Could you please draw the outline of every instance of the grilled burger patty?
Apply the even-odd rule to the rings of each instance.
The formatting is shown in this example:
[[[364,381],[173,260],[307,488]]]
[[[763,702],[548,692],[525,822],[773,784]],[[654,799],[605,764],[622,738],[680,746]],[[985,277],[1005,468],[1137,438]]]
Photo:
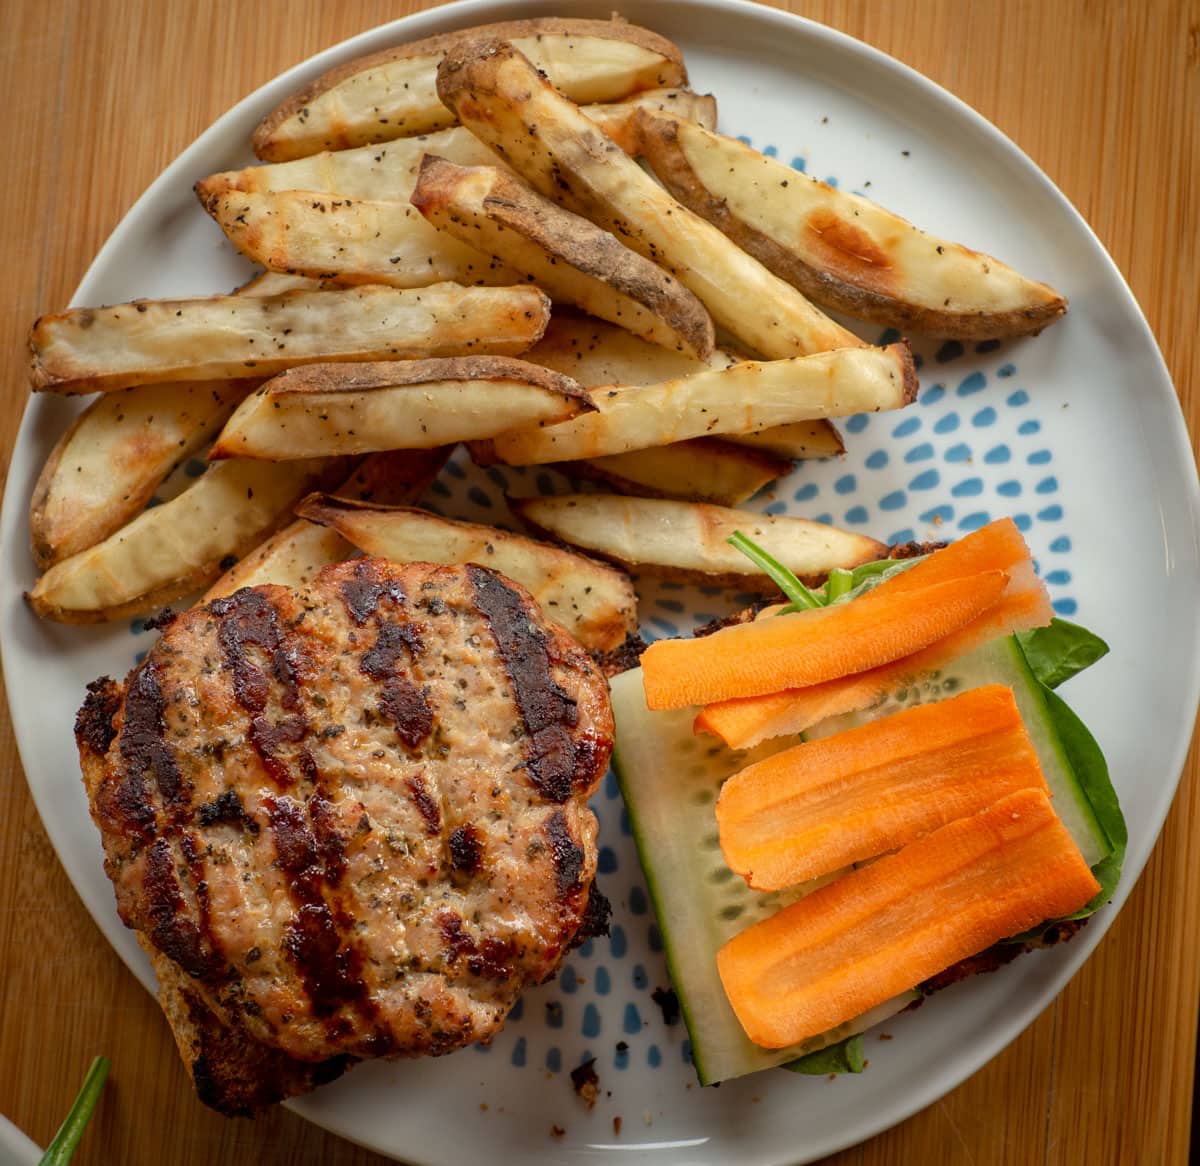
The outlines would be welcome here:
[[[607,768],[613,738],[607,684],[586,652],[542,614],[525,589],[486,569],[359,559],[326,569],[302,592],[269,585],[247,589],[176,617],[122,687],[107,679],[93,684],[75,727],[87,789],[122,918],[146,944],[180,970],[189,1008],[199,999],[227,1031],[322,1072],[296,1073],[299,1090],[357,1058],[442,1053],[494,1035],[523,988],[552,976],[584,919],[596,863],[596,819],[584,803]]]

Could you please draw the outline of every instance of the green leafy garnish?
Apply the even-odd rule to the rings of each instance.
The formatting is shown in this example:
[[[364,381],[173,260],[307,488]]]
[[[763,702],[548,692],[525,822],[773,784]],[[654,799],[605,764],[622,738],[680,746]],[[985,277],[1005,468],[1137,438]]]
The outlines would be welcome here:
[[[917,556],[912,558],[896,560],[888,559],[874,561],[849,570],[851,585],[848,590],[828,602],[846,602],[859,597],[890,578],[910,569],[923,560],[926,556]]]
[[[809,1075],[822,1075],[844,1073],[861,1073],[864,1068],[864,1038],[861,1032],[828,1047],[808,1054],[788,1063],[782,1067],[794,1072]]]
[[[797,578],[793,572],[739,531],[728,538],[727,542],[745,555],[773,581],[791,602],[781,613],[813,609],[824,605],[823,600]]]
[[[788,568],[738,530],[726,541],[745,555],[773,581],[791,602],[775,614],[785,614],[853,600],[889,578],[916,565],[925,555],[901,560],[883,559],[864,564],[851,569],[832,568],[822,589],[810,589]]]
[[[1048,626],[1016,633],[1026,659],[1038,680],[1047,687],[1053,689],[1094,663],[1109,652],[1108,644],[1092,632],[1074,623],[1055,617]]]
[[[70,1161],[81,1139],[102,1091],[110,1068],[110,1060],[106,1057],[95,1057],[91,1065],[82,1086],[67,1116],[40,1160],[39,1166],[63,1166]]]
[[[1066,918],[1079,919],[1089,916],[1109,901],[1119,879],[1127,844],[1127,826],[1111,781],[1107,764],[1099,745],[1077,714],[1056,694],[1047,689],[1043,694],[1061,743],[1099,824],[1106,833],[1113,848],[1111,853],[1091,869],[1102,889],[1085,906]]]
[[[824,589],[824,600],[827,605],[834,603],[853,589],[854,579],[851,571],[843,568],[834,568],[829,573]]]

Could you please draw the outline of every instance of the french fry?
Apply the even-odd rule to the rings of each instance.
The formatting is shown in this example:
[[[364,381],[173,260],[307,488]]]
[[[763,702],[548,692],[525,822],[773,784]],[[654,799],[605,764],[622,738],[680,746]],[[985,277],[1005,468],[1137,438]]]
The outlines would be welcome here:
[[[542,335],[549,313],[549,299],[535,287],[465,288],[453,283],[412,291],[373,286],[331,291],[294,291],[275,296],[237,295],[200,299],[146,301],[101,308],[78,308],[40,318],[31,331],[31,383],[36,390],[75,393],[106,391],[152,382],[268,376],[298,365],[334,361],[358,361],[451,356],[463,353],[519,354]]]
[[[608,229],[630,247],[671,271],[706,305],[714,321],[764,358],[783,358],[863,343],[825,315],[789,284],[779,279],[710,224],[678,203],[613,142],[571,101],[560,94],[510,42],[481,39],[459,43],[449,50],[438,71],[438,93],[465,125],[542,193]]]
[[[209,455],[213,459],[248,457],[276,460],[399,449],[423,449],[491,436],[508,428],[541,425],[572,418],[595,407],[586,392],[564,375],[516,359],[499,357],[461,357],[415,361],[397,361],[305,366],[274,377],[244,401],[224,427]]]
[[[1029,280],[998,260],[926,233],[864,197],[816,181],[738,141],[660,111],[642,110],[636,116],[638,148],[674,197],[713,224],[765,266],[819,304],[865,320],[942,337],[978,338],[1020,335],[1041,330],[1066,312],[1066,301],[1047,285]]]
[[[647,385],[680,378],[708,367],[722,369],[736,363],[734,356],[718,348],[706,362],[647,343],[621,328],[590,318],[556,311],[539,343],[522,355],[523,359],[563,372],[588,389],[603,385]],[[796,459],[829,457],[845,453],[838,429],[828,419],[817,419],[726,438],[728,442],[756,449],[776,457]]]
[[[463,167],[429,154],[424,158],[412,199],[413,206],[444,234],[513,268],[548,292],[554,301],[571,304],[659,346],[707,359],[714,350],[713,325],[702,303],[674,277],[618,241],[613,235],[537,194],[523,182],[493,166]]]
[[[463,126],[455,127],[411,138],[399,138],[386,143],[339,150],[329,150],[285,162],[271,163],[212,174],[196,182],[194,190],[204,206],[212,196],[232,191],[259,193],[293,190],[320,192],[358,199],[409,201],[423,155],[432,153],[462,165],[501,165],[498,156]],[[716,125],[716,100],[681,89],[660,89],[640,93],[627,102],[584,107],[588,116],[629,153],[636,149],[634,116],[640,107],[663,109],[682,117],[694,118],[711,129]]]
[[[629,579],[623,572],[584,556],[496,528],[445,519],[422,510],[373,506],[314,494],[297,508],[297,514],[333,529],[363,552],[400,562],[423,561],[452,564],[474,562],[494,569],[527,587],[546,613],[590,650],[607,651],[617,647],[637,628],[636,599]]]
[[[699,94],[685,88],[661,88],[642,92],[623,102],[586,105],[582,107],[587,116],[627,153],[634,155],[638,150],[636,112],[641,108],[668,112],[676,116],[696,121],[707,128],[715,130],[717,121],[717,104],[713,95]]]
[[[849,348],[786,360],[742,362],[725,369],[710,369],[657,385],[591,390],[596,411],[557,425],[500,434],[492,442],[496,458],[510,465],[526,465],[600,457],[705,436],[745,433],[817,417],[835,417],[904,407],[916,398],[916,375],[908,345],[900,343],[883,348]]]
[[[616,101],[643,90],[686,84],[686,71],[678,48],[661,36],[617,19],[606,21],[546,18],[495,24],[433,37],[360,58],[331,69],[266,116],[254,132],[253,147],[260,159],[279,161],[330,149],[341,149],[425,133],[454,124],[454,117],[439,100],[435,84],[437,66],[447,51],[465,37],[486,34],[514,40],[562,91],[582,103]]]
[[[765,429],[754,433],[737,436],[729,439],[749,449],[756,449],[766,454],[800,460],[825,458],[841,455],[846,451],[839,432],[832,423],[824,419],[815,419]]]
[[[746,500],[792,469],[791,460],[717,439],[698,439],[610,456],[560,464],[562,472],[600,480],[621,493],[647,497],[661,497],[734,506]]]
[[[295,501],[333,476],[345,474],[345,462],[322,460],[295,461],[280,465],[238,458],[209,468],[176,498],[145,511],[103,541],[53,565],[26,596],[38,616],[59,622],[80,624],[110,621],[146,612],[185,595],[216,578],[227,561],[238,558],[289,518]]]
[[[258,379],[146,385],[101,395],[79,415],[54,448],[39,477],[31,498],[30,523],[33,558],[41,570],[104,539],[140,512],[175,467],[198,452],[212,439],[239,402],[260,383]],[[237,290],[241,295],[269,295],[297,289],[307,281],[262,272]]]
[[[521,273],[430,224],[416,207],[394,200],[366,200],[299,190],[253,192],[229,192],[211,195],[204,205],[227,237],[243,256],[272,270],[348,285],[374,283],[399,288],[423,288],[446,280],[466,285],[508,286],[524,282]]]
[[[55,446],[33,490],[29,514],[34,560],[42,570],[103,540],[140,512],[158,487],[176,466],[203,449],[246,395],[261,382],[256,380],[233,380],[221,382],[191,382],[147,386],[101,395],[79,416]]]
[[[322,568],[352,556],[356,550],[333,529],[317,525],[301,518],[284,527],[248,553],[218,579],[204,595],[202,603],[227,595],[242,588],[268,583],[297,587],[307,584]],[[415,502],[444,465],[451,451],[449,446],[440,449],[384,452],[367,457],[334,493],[335,497],[366,503],[397,505]]]
[[[886,556],[886,546],[869,537],[800,518],[764,515],[694,503],[601,494],[579,494],[509,500],[514,512],[534,530],[641,573],[685,581],[734,586],[750,591],[772,593],[778,589],[759,569],[725,540],[736,531],[743,532],[801,578],[822,578],[835,567],[848,568]]]

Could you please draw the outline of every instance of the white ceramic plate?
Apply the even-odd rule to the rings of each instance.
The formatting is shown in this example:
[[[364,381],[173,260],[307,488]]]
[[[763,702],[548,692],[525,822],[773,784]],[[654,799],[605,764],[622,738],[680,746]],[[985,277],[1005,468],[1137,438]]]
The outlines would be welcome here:
[[[705,1091],[695,1085],[681,1026],[666,1027],[650,993],[668,980],[635,854],[611,776],[595,802],[602,819],[602,884],[615,902],[613,935],[576,953],[557,982],[533,992],[493,1048],[420,1063],[364,1065],[294,1108],[340,1134],[414,1163],[456,1164],[485,1153],[491,1161],[573,1162],[609,1157],[668,1163],[792,1163],[811,1160],[872,1135],[931,1103],[989,1060],[1048,1004],[1099,941],[1146,861],[1178,782],[1197,699],[1198,490],[1178,403],[1149,329],[1114,266],[1083,221],[1032,163],[978,115],[909,69],[843,35],[775,11],[726,0],[651,0],[621,5],[626,15],[680,42],[697,88],[718,94],[722,128],[819,176],[865,192],[925,227],[998,256],[1069,295],[1071,314],[1039,338],[982,348],[923,344],[922,401],[902,414],[851,420],[844,462],[807,465],[756,506],[822,517],[887,538],[957,534],[1003,512],[1018,515],[1060,610],[1108,637],[1113,654],[1065,692],[1105,747],[1130,826],[1125,876],[1114,902],[1074,942],[941,994],[920,1012],[889,1022],[890,1043],[870,1042],[869,1069],[858,1078],[808,1079],[777,1071]],[[35,577],[28,553],[27,502],[38,468],[76,405],[40,396],[26,413],[10,474],[3,518],[2,626],[9,697],[23,761],[46,828],[76,888],[118,952],[146,984],[149,968],[116,914],[77,772],[70,726],[86,681],[104,673],[124,674],[141,647],[127,626],[77,630],[37,622],[20,599]],[[467,0],[364,34],[285,74],[233,109],[165,171],[114,232],[75,295],[76,304],[227,290],[246,272],[190,194],[196,177],[249,162],[248,135],[260,116],[320,70],[385,45],[479,22],[554,12],[607,16],[611,2],[564,5]],[[431,500],[446,512],[478,520],[496,511],[501,487],[556,489],[551,474],[484,475],[458,465],[440,481]],[[658,585],[643,591],[647,631],[664,635],[732,607],[735,598]],[[573,1094],[568,1070],[594,1055],[603,1093],[590,1112]]]

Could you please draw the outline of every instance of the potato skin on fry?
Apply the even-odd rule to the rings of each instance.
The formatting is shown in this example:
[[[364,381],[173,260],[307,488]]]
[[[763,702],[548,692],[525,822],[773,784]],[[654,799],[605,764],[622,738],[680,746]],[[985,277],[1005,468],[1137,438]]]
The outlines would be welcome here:
[[[150,300],[99,308],[77,308],[37,319],[30,334],[32,388],[39,391],[86,393],[168,381],[268,376],[298,365],[342,361],[431,358],[471,353],[518,354],[541,337],[549,317],[550,301],[539,289],[528,287],[464,287],[448,282],[413,291],[370,285],[340,290],[294,291],[272,296],[236,295],[180,300]]]
[[[322,568],[354,555],[354,548],[335,531],[298,518],[247,553],[212,585],[202,598],[205,603],[245,587],[268,583],[297,587],[307,584]],[[451,451],[450,446],[430,450],[390,451],[372,455],[364,459],[334,493],[335,497],[366,503],[397,505],[415,502],[444,465]]]
[[[739,529],[804,579],[822,578],[835,567],[849,568],[886,556],[887,546],[869,537],[800,518],[768,515],[704,504],[600,494],[583,494],[509,500],[512,509],[532,530],[580,548],[635,572],[678,580],[728,586],[771,594],[779,589],[725,539]]]
[[[415,207],[393,200],[368,200],[296,190],[279,191],[215,193],[207,198],[204,206],[232,244],[247,258],[272,270],[319,280],[333,279],[344,285],[377,284],[413,290],[446,281],[467,285],[505,286],[523,282],[520,273],[429,224]]]
[[[399,449],[420,449],[491,436],[503,430],[567,420],[596,408],[588,394],[567,376],[514,358],[470,356],[413,361],[390,361],[309,365],[291,370],[267,382],[235,411],[210,451],[209,458],[250,457],[275,460]]]
[[[636,600],[630,579],[620,570],[582,554],[494,527],[443,518],[421,509],[366,504],[314,494],[297,506],[297,514],[334,530],[369,556],[404,562],[421,560],[449,564],[474,562],[497,571],[528,588],[546,614],[591,651],[611,651],[637,629]]]
[[[144,512],[103,541],[53,565],[25,597],[39,617],[72,624],[100,623],[144,613],[187,594],[218,577],[226,560],[238,558],[289,519],[294,502],[304,494],[344,475],[349,464],[342,459],[312,459],[279,466],[239,458],[213,467],[172,500]]]
[[[601,480],[618,493],[647,497],[659,497],[734,506],[746,500],[775,480],[786,475],[793,467],[792,460],[716,438],[703,438],[594,459],[568,462],[557,467],[565,474]]]
[[[713,324],[703,304],[672,275],[627,247],[606,230],[546,199],[520,180],[494,166],[464,167],[433,155],[425,155],[411,202],[431,223],[460,242],[522,272],[548,292],[555,301],[564,301],[655,343],[707,361],[715,346]]]
[[[440,155],[460,165],[502,165],[497,155],[462,125],[410,138],[397,138],[384,143],[321,152],[284,162],[270,163],[215,173],[197,181],[193,189],[203,206],[213,196],[233,191],[256,193],[291,191],[317,192],[358,199],[408,201],[424,154]],[[716,99],[679,88],[646,90],[621,103],[585,105],[583,112],[628,153],[636,152],[635,113],[643,106],[694,119],[711,130],[716,126]]]
[[[821,312],[793,287],[774,275],[705,220],[683,207],[610,140],[580,109],[552,87],[513,44],[493,39],[466,40],[449,51],[438,70],[438,92],[444,102],[458,113],[459,119],[540,192],[609,230],[633,249],[669,270],[703,302],[716,323],[763,357],[782,358],[862,344],[860,339]]]
[[[556,310],[541,340],[521,357],[565,373],[587,388],[610,384],[647,385],[673,379],[710,367],[725,368],[737,362],[730,353],[717,348],[706,363],[651,344],[615,326],[587,317]],[[841,437],[831,421],[819,419],[732,437],[727,441],[779,458],[800,459],[836,456],[845,452]]]
[[[100,396],[79,415],[54,448],[35,484],[30,505],[30,529],[34,561],[42,570],[106,538],[142,510],[160,484],[178,464],[202,450],[238,404],[260,382],[255,379],[140,387]]]
[[[637,148],[675,198],[714,225],[763,265],[821,305],[866,321],[939,337],[971,339],[1015,336],[1038,332],[1065,314],[1067,301],[1047,285],[1024,278],[1000,261],[929,235],[863,197],[827,186],[733,139],[689,124],[660,111],[640,110],[635,114]]]
[[[326,149],[339,149],[429,132],[454,124],[453,115],[438,101],[433,82],[439,60],[456,44],[480,34],[518,40],[548,72],[555,84],[580,102],[616,101],[641,90],[686,85],[687,73],[678,47],[650,30],[615,19],[609,21],[568,18],[541,18],[493,24],[442,34],[359,58],[331,69],[266,116],[253,133],[252,144],[257,156],[268,161],[281,161]],[[622,68],[598,69],[586,80],[571,63],[573,56],[585,55],[567,45],[582,38],[621,42],[642,52],[624,55],[639,58]],[[366,90],[372,73],[384,73],[389,65],[412,61],[416,70],[395,94],[383,83],[361,101],[350,92],[356,86]],[[342,97],[327,110],[321,107],[337,92]]]
[[[884,348],[848,348],[777,361],[745,361],[723,369],[705,369],[684,377],[654,385],[632,387],[601,387],[591,391],[597,411],[559,424],[504,433],[494,439],[494,454],[509,465],[526,465],[594,458],[705,436],[750,433],[780,425],[817,418],[903,408],[915,400],[917,388],[915,366],[907,343],[899,342]]]

